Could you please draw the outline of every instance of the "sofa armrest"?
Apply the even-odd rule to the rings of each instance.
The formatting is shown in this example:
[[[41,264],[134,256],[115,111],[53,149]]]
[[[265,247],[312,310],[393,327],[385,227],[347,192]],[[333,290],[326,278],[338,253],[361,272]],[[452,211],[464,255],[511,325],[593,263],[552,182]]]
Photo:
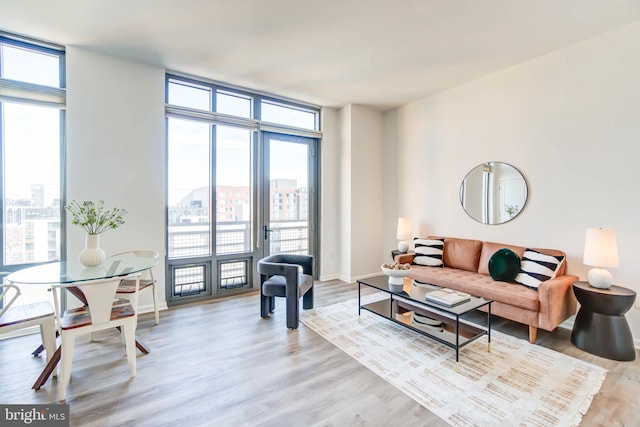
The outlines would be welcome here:
[[[562,275],[541,283],[538,288],[540,305],[539,320],[539,327],[546,330],[550,331],[554,329],[565,320],[576,313],[577,301],[573,292],[572,285],[575,282],[580,280],[577,276],[571,275]]]
[[[415,253],[406,253],[402,254],[396,255],[394,261],[401,264],[406,264],[406,263],[410,264],[412,263],[415,256]]]

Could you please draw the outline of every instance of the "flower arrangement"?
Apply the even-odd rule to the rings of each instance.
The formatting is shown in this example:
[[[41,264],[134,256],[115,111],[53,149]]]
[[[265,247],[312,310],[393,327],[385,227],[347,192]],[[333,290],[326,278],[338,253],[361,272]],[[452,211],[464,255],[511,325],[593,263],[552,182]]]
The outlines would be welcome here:
[[[511,217],[512,219],[519,210],[519,206],[517,205],[505,205],[505,209],[506,213]]]
[[[105,209],[103,200],[99,200],[97,203],[93,201],[84,201],[80,203],[74,200],[68,205],[64,207],[72,216],[71,224],[80,226],[90,235],[98,235],[110,229],[116,229],[121,225],[125,223],[123,217],[127,212],[125,209],[115,208],[109,210]]]

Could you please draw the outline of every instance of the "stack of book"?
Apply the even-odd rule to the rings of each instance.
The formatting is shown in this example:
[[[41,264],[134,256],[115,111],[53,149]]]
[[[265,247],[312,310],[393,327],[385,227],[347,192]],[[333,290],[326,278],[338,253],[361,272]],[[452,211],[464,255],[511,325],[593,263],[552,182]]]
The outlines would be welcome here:
[[[470,301],[470,295],[465,293],[449,289],[443,289],[427,292],[425,296],[426,301],[432,302],[446,306],[451,307],[465,302]]]

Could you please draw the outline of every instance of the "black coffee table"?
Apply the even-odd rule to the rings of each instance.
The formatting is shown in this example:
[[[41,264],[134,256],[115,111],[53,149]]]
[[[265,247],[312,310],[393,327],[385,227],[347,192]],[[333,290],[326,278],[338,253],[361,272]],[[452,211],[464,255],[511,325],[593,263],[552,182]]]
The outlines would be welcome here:
[[[491,305],[493,300],[471,296],[469,301],[449,307],[425,300],[425,295],[432,289],[405,283],[405,289],[409,289],[409,294],[404,290],[400,292],[390,292],[388,285],[388,276],[382,275],[369,278],[358,280],[358,315],[360,320],[361,310],[365,310],[415,331],[455,350],[456,362],[456,370],[459,370],[459,353],[461,348],[481,337],[487,335],[488,340],[487,351],[490,352],[491,331]],[[367,304],[361,304],[361,290],[363,285],[385,292],[389,298]],[[482,326],[461,317],[486,305],[487,309],[487,319],[486,326]],[[441,322],[443,326],[430,326],[421,321],[415,319],[431,319],[436,322]]]

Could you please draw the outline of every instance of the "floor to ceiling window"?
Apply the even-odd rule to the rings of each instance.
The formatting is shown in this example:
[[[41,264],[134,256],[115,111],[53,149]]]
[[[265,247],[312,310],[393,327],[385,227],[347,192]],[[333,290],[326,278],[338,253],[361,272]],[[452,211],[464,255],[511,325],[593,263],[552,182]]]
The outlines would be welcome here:
[[[64,133],[65,83],[65,57],[63,48],[11,35],[0,33],[0,141],[1,145],[0,158],[2,170],[0,177],[2,228],[0,232],[0,269],[4,271],[14,271],[27,265],[60,260],[64,241],[61,230],[62,202],[62,160]],[[21,302],[41,299],[43,290],[32,286],[24,287]]]
[[[258,279],[255,274],[257,260],[273,251],[317,255],[318,170],[319,130],[319,108],[205,81],[169,74],[166,79],[168,176],[167,185],[167,217],[167,295],[170,304],[247,291],[255,287]]]

